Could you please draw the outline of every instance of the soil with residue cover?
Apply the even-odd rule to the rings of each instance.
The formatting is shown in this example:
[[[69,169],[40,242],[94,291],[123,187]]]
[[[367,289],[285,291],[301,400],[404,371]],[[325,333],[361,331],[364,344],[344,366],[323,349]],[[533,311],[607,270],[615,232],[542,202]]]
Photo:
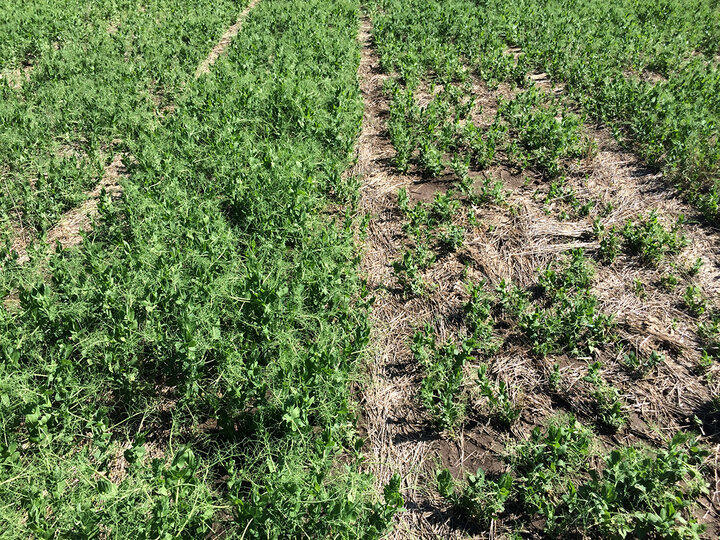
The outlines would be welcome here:
[[[510,502],[486,524],[439,496],[436,474],[446,468],[459,484],[480,468],[492,479],[511,469],[509,454],[537,428],[542,431],[559,416],[571,414],[592,430],[596,448],[587,461],[600,470],[609,451],[637,446],[661,450],[676,433],[692,433],[709,454],[701,466],[708,491],[697,496],[692,513],[712,538],[718,513],[716,469],[718,452],[717,365],[706,361],[715,346],[708,334],[720,307],[720,231],[673,191],[662,172],[619,143],[608,128],[587,118],[578,103],[566,96],[563,83],[530,68],[524,86],[504,82],[487,84],[469,66],[467,79],[449,84],[431,69],[417,81],[380,65],[404,68],[401,56],[383,61],[382,51],[394,50],[385,36],[393,34],[391,14],[401,2],[381,6],[363,21],[360,36],[363,52],[358,76],[366,107],[355,172],[362,180],[361,210],[368,214],[363,269],[375,298],[372,317],[374,327],[362,425],[367,434],[366,454],[379,486],[397,471],[402,477],[407,510],[398,516],[395,537],[452,537],[465,534],[494,537],[516,529],[532,536],[543,534],[544,518],[525,514],[521,503]],[[559,317],[541,281],[548,268],[561,274],[578,251],[592,278],[584,293],[593,297],[594,314],[610,316],[612,329],[606,341],[571,351],[555,345],[545,352],[518,316],[503,308],[501,289],[516,286],[545,325],[542,315]],[[453,426],[440,424],[422,394],[429,368],[412,350],[413,336],[428,326],[437,344],[462,342],[471,335],[468,318],[469,286],[481,282],[490,301],[490,324],[497,347],[490,355],[476,349],[463,364],[463,381],[453,397],[465,410]],[[541,96],[532,107],[555,111],[561,119],[575,114],[582,120],[574,129],[585,150],[576,157],[558,156],[558,173],[550,173],[516,150],[532,125],[513,126],[514,119],[502,116],[508,103],[535,87]],[[459,133],[467,122],[486,132],[502,122],[511,124],[491,161],[479,165],[471,161],[465,173],[473,194],[469,196],[452,161],[468,149],[441,141],[449,124]],[[520,413],[510,426],[498,421],[491,401],[478,390],[477,370],[485,363],[491,386],[502,384],[509,403]],[[398,165],[399,128],[392,123],[404,106],[407,130],[417,129],[419,142],[406,165]],[[618,427],[601,417],[596,393],[598,384],[616,392]],[[430,166],[422,132],[432,121],[441,166]],[[449,199],[455,207],[449,220],[438,219],[419,232],[413,217],[447,209]],[[432,262],[411,271],[420,284],[413,290],[406,255],[417,257],[430,247]],[[464,117],[455,116],[457,97],[447,97],[447,87],[454,85],[462,100],[474,103]],[[438,240],[450,226],[462,231],[462,241],[455,250]],[[517,47],[503,50],[517,65],[523,50]],[[591,379],[591,364],[598,362],[600,379]],[[637,235],[655,245],[638,247]],[[372,28],[381,20],[383,36]],[[488,185],[502,188],[490,194]]]

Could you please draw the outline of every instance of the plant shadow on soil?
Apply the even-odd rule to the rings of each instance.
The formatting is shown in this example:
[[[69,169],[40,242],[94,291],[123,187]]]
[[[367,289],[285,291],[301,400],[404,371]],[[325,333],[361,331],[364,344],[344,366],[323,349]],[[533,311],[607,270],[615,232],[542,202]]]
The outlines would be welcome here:
[[[708,401],[696,409],[694,413],[695,418],[688,419],[688,423],[692,424],[696,423],[706,437],[720,443],[720,411],[716,402]]]

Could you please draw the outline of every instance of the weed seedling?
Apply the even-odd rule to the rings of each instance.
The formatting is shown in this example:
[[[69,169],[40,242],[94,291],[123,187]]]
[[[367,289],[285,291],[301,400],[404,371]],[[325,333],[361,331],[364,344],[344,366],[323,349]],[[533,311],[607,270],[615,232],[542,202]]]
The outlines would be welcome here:
[[[393,272],[403,293],[406,297],[415,296],[421,296],[425,293],[426,285],[421,273],[434,261],[434,254],[423,243],[414,250],[410,249],[405,250],[402,260],[393,262]]]
[[[496,352],[498,344],[493,334],[493,326],[494,322],[491,313],[493,299],[491,295],[484,290],[485,282],[481,281],[477,284],[467,286],[467,290],[470,295],[469,301],[464,305],[464,309],[468,326],[470,331],[475,349],[480,351],[484,355],[489,356]]]
[[[552,353],[565,352],[576,354],[583,352],[591,352],[599,345],[607,342],[611,337],[614,326],[612,317],[596,311],[597,298],[588,292],[594,271],[581,249],[571,251],[569,260],[548,265],[541,274],[538,283],[544,295],[539,302],[531,305],[525,296],[506,286],[499,290],[501,303],[503,307],[514,299],[524,299],[524,303],[515,305],[509,304],[512,314],[518,318],[518,324],[528,337],[535,353],[544,356]]]
[[[696,276],[699,274],[700,270],[704,264],[704,262],[702,258],[698,258],[693,264],[687,271],[688,274],[692,277]]]
[[[611,264],[617,257],[620,251],[620,237],[614,227],[601,236],[598,253],[599,259],[603,264]]]
[[[646,217],[640,215],[636,224],[630,219],[623,229],[622,234],[625,240],[626,249],[630,254],[637,255],[646,263],[656,265],[662,260],[664,256],[678,253],[687,243],[686,237],[678,233],[682,221],[678,221],[670,230],[665,229],[659,221],[657,213],[653,211]]]
[[[437,177],[444,171],[445,167],[442,153],[435,144],[429,141],[425,141],[420,144],[420,167],[432,177]]]
[[[463,228],[453,224],[440,228],[438,238],[440,246],[445,249],[452,252],[457,251],[463,244],[465,236],[465,232]]]
[[[445,193],[437,192],[434,197],[430,211],[430,214],[435,224],[440,225],[451,225],[453,218],[457,212],[460,205],[459,201],[452,198],[452,192]]]
[[[707,453],[694,442],[689,434],[677,433],[666,449],[653,453],[641,447],[629,447],[613,450],[605,459],[605,465],[601,473],[594,473],[588,481],[565,497],[565,507],[561,516],[556,521],[558,528],[556,532],[578,529],[605,538],[658,538],[699,539],[703,529],[697,522],[689,510],[694,498],[708,491],[698,467]]]
[[[548,386],[552,392],[557,393],[561,390],[562,385],[563,377],[560,371],[560,368],[558,364],[554,364],[551,372],[548,377]]]
[[[636,278],[633,282],[634,293],[638,298],[645,299],[647,296],[645,285],[641,280]]]
[[[510,449],[505,458],[517,480],[518,487],[517,491],[521,504],[532,514],[538,514],[551,520],[554,515],[556,507],[571,486],[570,482],[586,470],[593,443],[593,433],[575,419],[571,414],[552,419],[546,429],[534,428],[528,440]]]
[[[698,336],[701,340],[701,344],[703,348],[701,353],[702,355],[699,363],[701,370],[707,372],[712,366],[715,360],[720,354],[720,311],[716,310],[710,314],[710,321],[698,324]]]
[[[470,157],[466,155],[461,156],[454,152],[451,162],[451,167],[454,173],[457,177],[461,185],[468,182],[469,178]]]
[[[639,376],[644,376],[657,365],[665,361],[665,357],[663,354],[653,350],[650,355],[645,356],[635,351],[631,351],[624,355],[621,362],[623,366],[633,373]]]
[[[707,373],[712,367],[714,363],[714,359],[707,350],[703,349],[700,358],[698,359],[697,366],[700,373]]]
[[[603,205],[599,213],[600,217],[608,217],[612,212],[615,208],[614,202],[610,201]]]
[[[668,274],[664,274],[660,279],[660,284],[667,292],[671,292],[675,290],[679,282],[678,278],[674,274],[670,273]]]

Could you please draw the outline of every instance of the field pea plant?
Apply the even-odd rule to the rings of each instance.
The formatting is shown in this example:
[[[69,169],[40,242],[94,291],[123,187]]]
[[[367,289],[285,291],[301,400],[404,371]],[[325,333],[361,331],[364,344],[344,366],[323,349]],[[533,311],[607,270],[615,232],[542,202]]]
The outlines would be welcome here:
[[[78,248],[33,254],[23,267],[4,243],[0,253],[0,424],[0,528],[4,538],[203,538],[217,535],[228,538],[373,538],[381,535],[403,504],[397,476],[378,494],[371,477],[360,469],[362,443],[355,430],[356,411],[349,388],[359,357],[368,342],[367,295],[356,272],[357,253],[350,218],[342,212],[327,212],[327,206],[350,203],[333,197],[341,190],[363,111],[358,89],[358,2],[262,0],[211,73],[193,81],[191,68],[243,6],[233,2],[150,2],[146,7],[130,2],[34,2],[28,13],[2,4],[3,33],[15,29],[20,16],[47,32],[17,42],[1,39],[4,59],[40,55],[27,91],[3,88],[5,115],[34,113],[4,133],[3,152],[26,147],[27,154],[13,156],[13,171],[35,160],[35,150],[50,152],[63,132],[96,148],[119,134],[134,157],[121,200],[100,199],[100,220]],[[149,121],[153,110],[145,90],[152,76],[172,93],[177,109],[162,122]],[[59,18],[55,29],[44,27],[54,12],[72,8],[82,25]],[[104,29],[118,9],[119,28],[108,35]],[[25,143],[43,130],[37,148]],[[76,176],[83,187],[93,175]]]
[[[437,472],[438,491],[447,501],[469,517],[486,526],[495,518],[516,508],[527,518],[540,519],[544,522],[544,532],[552,537],[569,537],[599,535],[604,538],[700,538],[703,529],[688,511],[694,497],[706,493],[708,488],[700,472],[705,453],[688,435],[678,434],[670,440],[665,448],[654,450],[640,446],[631,446],[609,451],[601,451],[591,430],[571,416],[552,419],[545,429],[535,428],[527,441],[506,448],[505,460],[508,471],[496,478],[490,477],[481,469],[464,480],[455,480],[446,469]],[[519,529],[524,526],[521,519],[515,524]]]
[[[466,327],[464,337],[459,344],[451,341],[439,346],[431,324],[416,332],[411,347],[415,359],[423,368],[425,373],[420,392],[421,402],[438,426],[451,431],[467,420],[467,402],[475,395],[481,398],[473,411],[480,411],[500,427],[510,427],[520,417],[522,410],[520,394],[503,380],[496,381],[490,376],[484,359],[490,358],[503,346],[508,346],[511,340],[502,340],[498,327],[512,325],[522,332],[521,339],[540,358],[562,354],[586,357],[617,340],[613,318],[596,310],[597,300],[588,290],[593,274],[593,267],[581,250],[574,250],[565,260],[549,266],[540,274],[539,282],[534,288],[543,292],[537,299],[532,298],[529,291],[508,283],[500,283],[494,292],[488,290],[483,282],[467,286],[470,297],[464,308]],[[626,423],[623,405],[617,389],[607,383],[600,373],[601,363],[590,364],[584,380],[588,383],[587,393],[598,425],[616,430]],[[652,367],[661,361],[656,355],[641,364],[634,355],[627,366],[639,370]],[[475,360],[479,362],[475,377],[466,373]]]
[[[96,185],[116,153],[128,152],[128,143],[141,132],[156,128],[164,111],[171,105],[193,75],[195,69],[246,4],[244,0],[199,1],[165,0],[142,2],[135,0],[85,2],[78,0],[32,0],[19,5],[9,1],[0,3],[0,112],[4,128],[0,136],[0,236],[11,229],[21,227],[35,234],[43,232],[55,224],[62,213],[83,201],[84,193]]]
[[[459,464],[440,454],[435,489],[458,519],[457,530],[533,538],[708,538],[717,533],[698,506],[715,515],[706,502],[714,472],[706,456],[718,433],[718,305],[703,279],[710,248],[698,247],[699,259],[687,231],[711,229],[718,220],[718,115],[720,11],[711,0],[675,1],[566,2],[525,0],[511,3],[488,0],[378,0],[371,4],[374,42],[385,78],[387,136],[395,150],[388,160],[395,176],[401,249],[392,264],[394,291],[405,313],[422,312],[407,343],[419,375],[414,399],[438,437],[460,446],[469,439],[481,446],[482,462],[495,460],[490,468],[471,468],[466,453]],[[668,195],[681,192],[683,213],[605,196],[594,173],[601,152],[631,152],[655,178],[662,176]],[[656,395],[681,370],[688,370],[683,384],[698,389],[698,403],[678,412]],[[669,312],[691,322],[689,350],[685,350]],[[499,457],[496,447],[482,440],[506,440],[506,452]],[[645,418],[647,404],[663,408],[663,415]],[[605,130],[615,147],[604,144],[598,130]]]

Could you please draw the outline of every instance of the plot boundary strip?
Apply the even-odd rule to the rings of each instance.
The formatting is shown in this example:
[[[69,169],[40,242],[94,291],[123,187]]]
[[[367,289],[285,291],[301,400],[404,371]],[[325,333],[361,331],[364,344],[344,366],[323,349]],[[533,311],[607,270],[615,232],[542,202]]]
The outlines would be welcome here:
[[[244,10],[240,14],[236,22],[228,28],[216,45],[210,52],[207,57],[198,67],[195,74],[196,78],[209,72],[210,68],[217,60],[221,55],[225,54],[234,37],[239,33],[249,13],[259,2],[259,0],[252,0]]]
[[[394,258],[393,247],[384,241],[387,230],[383,230],[382,217],[376,216],[369,222],[369,233],[364,244],[361,267],[371,289],[378,289],[371,315],[371,335],[366,372],[368,379],[361,396],[367,440],[365,450],[369,471],[375,479],[376,487],[380,492],[396,472],[400,476],[402,496],[414,505],[422,497],[416,490],[420,483],[419,474],[430,450],[429,442],[397,443],[401,434],[396,422],[400,418],[413,418],[418,414],[413,405],[413,383],[411,374],[395,377],[389,374],[391,364],[395,363],[400,348],[405,346],[404,340],[398,338],[397,330],[404,325],[404,318],[392,301],[379,291],[388,280],[386,262]],[[362,178],[360,210],[372,216],[386,211],[385,203],[387,195],[396,191],[398,179],[386,165],[393,150],[386,136],[384,116],[388,110],[389,105],[383,91],[383,84],[390,76],[381,73],[379,55],[373,46],[372,21],[368,13],[361,15],[358,37],[361,49],[361,58],[358,70],[358,80],[364,104],[362,130],[356,145],[357,162],[351,173]],[[389,538],[423,537],[430,533],[419,512],[407,511],[395,515],[395,527]]]

